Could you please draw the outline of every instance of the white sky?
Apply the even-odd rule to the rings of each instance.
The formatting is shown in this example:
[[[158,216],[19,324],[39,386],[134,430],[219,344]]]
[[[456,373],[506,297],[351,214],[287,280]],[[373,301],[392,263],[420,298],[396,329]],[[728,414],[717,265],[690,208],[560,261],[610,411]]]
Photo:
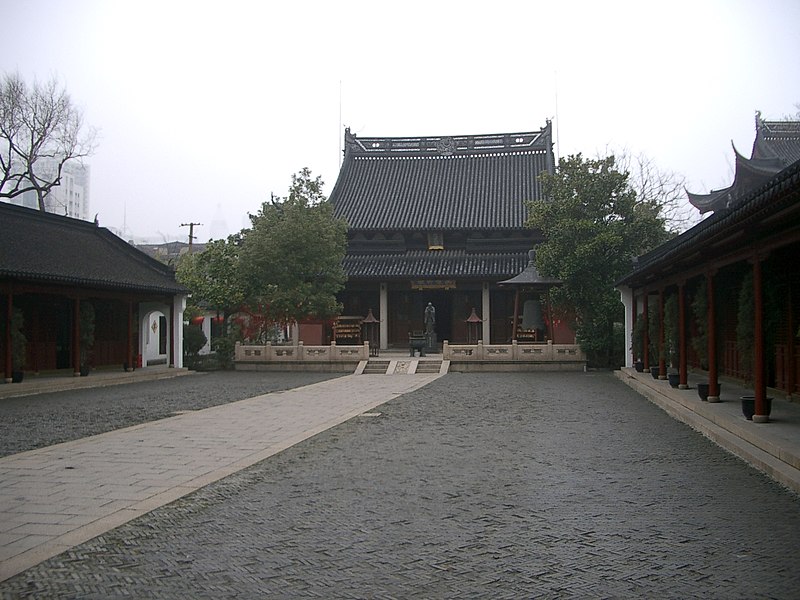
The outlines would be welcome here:
[[[728,186],[732,179],[732,142],[748,156],[753,142],[755,110],[772,120],[799,112],[800,89],[800,4],[797,0],[628,2],[476,2],[284,1],[0,0],[0,71],[17,71],[29,81],[57,75],[85,114],[86,121],[101,130],[98,149],[91,159],[91,214],[98,213],[102,225],[121,229],[125,222],[131,234],[156,241],[186,239],[185,221],[204,223],[196,231],[200,242],[240,230],[269,194],[285,195],[291,174],[306,166],[323,177],[328,194],[337,178],[344,126],[361,136],[455,135],[537,130],[553,118],[560,156],[580,152],[592,156],[612,148],[646,153],[661,169],[685,175],[692,192]]]

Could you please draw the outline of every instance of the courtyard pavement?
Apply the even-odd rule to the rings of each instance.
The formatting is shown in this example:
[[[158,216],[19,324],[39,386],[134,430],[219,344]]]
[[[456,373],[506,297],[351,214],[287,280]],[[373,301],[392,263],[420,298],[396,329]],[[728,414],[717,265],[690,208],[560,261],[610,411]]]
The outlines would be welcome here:
[[[0,520],[5,548],[16,543],[4,535],[51,538],[3,560],[0,598],[232,598],[236,597],[427,598],[483,597],[500,598],[796,598],[800,584],[800,557],[796,551],[800,527],[800,498],[668,415],[606,372],[347,376],[227,404],[0,459]],[[19,515],[41,515],[30,523]]]

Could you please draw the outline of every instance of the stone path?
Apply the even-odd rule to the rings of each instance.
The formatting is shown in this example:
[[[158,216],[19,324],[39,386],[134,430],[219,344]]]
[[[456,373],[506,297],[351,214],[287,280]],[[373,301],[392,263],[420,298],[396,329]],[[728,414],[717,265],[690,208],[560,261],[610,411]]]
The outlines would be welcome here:
[[[0,459],[0,580],[172,501],[257,462],[407,391],[427,384],[437,375],[412,377],[343,377],[319,384],[278,392],[19,454]]]

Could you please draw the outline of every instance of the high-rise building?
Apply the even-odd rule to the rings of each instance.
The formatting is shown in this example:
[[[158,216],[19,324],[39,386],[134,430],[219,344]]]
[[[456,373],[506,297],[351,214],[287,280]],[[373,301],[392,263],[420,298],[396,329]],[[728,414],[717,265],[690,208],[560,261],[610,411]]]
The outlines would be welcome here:
[[[65,163],[62,168],[60,185],[53,187],[45,198],[45,211],[84,220],[89,220],[89,185],[90,173],[88,165],[72,160]],[[35,191],[29,191],[9,200],[13,204],[38,209],[37,195]],[[42,163],[38,172],[47,178],[54,177],[57,164],[55,160],[40,159]]]

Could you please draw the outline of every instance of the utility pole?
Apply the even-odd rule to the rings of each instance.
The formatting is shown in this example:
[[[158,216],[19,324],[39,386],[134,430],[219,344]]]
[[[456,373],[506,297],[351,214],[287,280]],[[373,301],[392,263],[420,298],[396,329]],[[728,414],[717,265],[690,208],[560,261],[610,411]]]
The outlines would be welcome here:
[[[193,235],[193,231],[195,226],[202,226],[202,223],[197,223],[192,222],[188,223],[183,223],[179,226],[184,227],[189,227],[189,238],[188,242],[189,246],[188,251],[190,255],[192,252],[193,240],[197,238]]]

